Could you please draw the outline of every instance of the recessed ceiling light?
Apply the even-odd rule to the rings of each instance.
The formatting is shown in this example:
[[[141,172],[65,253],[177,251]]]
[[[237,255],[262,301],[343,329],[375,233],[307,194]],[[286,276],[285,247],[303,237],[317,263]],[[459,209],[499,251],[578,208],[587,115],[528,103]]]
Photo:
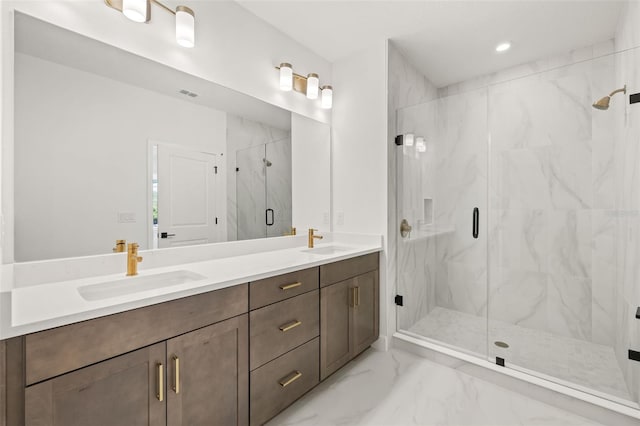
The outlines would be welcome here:
[[[511,43],[507,42],[504,42],[499,44],[495,47],[496,52],[502,52],[506,51],[511,48]]]

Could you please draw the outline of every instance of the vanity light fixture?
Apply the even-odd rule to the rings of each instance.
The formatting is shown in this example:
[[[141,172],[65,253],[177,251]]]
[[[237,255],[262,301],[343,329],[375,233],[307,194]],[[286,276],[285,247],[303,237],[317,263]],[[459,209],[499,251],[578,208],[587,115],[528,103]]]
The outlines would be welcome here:
[[[322,108],[327,109],[333,108],[332,107],[332,98],[333,90],[331,85],[323,85],[322,88],[321,104]]]
[[[306,95],[308,99],[317,99],[319,90],[319,78],[318,74],[310,73],[307,77],[307,82]]]
[[[416,150],[421,153],[427,152],[426,151],[426,146],[425,139],[422,137],[417,137],[416,140]]]
[[[404,145],[407,146],[413,146],[414,142],[414,134],[410,133],[409,133],[404,136]]]
[[[279,67],[280,75],[280,89],[284,91],[291,91],[293,87],[293,72],[291,64],[287,63],[281,63]]]
[[[308,99],[315,100],[321,95],[321,104],[322,108],[332,108],[333,87],[329,85],[320,86],[319,76],[315,73],[309,73],[306,77],[294,72],[290,63],[282,63],[275,68],[279,70],[279,85],[281,90],[286,91],[295,91],[304,94]]]
[[[126,17],[135,22],[149,22],[151,19],[151,4],[154,3],[175,16],[176,28],[176,42],[182,46],[190,48],[195,46],[195,14],[193,10],[186,6],[177,6],[176,11],[156,0],[105,0],[105,3],[110,7],[123,13]]]

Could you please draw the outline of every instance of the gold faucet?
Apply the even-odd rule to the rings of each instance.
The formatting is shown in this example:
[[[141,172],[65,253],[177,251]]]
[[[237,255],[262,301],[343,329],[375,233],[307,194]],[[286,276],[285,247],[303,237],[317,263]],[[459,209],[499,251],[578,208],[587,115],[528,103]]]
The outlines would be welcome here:
[[[111,250],[115,253],[125,252],[123,251],[125,251],[126,241],[127,240],[122,239],[118,239],[117,241],[116,239],[116,244],[114,248]]]
[[[143,257],[138,256],[138,250],[139,244],[135,243],[128,244],[127,257],[127,276],[134,276],[138,274],[137,269],[138,263],[143,261]]]
[[[323,237],[319,235],[314,235],[314,232],[317,232],[317,230],[312,228],[311,227],[308,231],[308,248],[314,248],[314,239],[322,239]]]
[[[292,227],[291,226],[290,231],[284,233],[283,236],[296,236],[297,234],[296,227]]]

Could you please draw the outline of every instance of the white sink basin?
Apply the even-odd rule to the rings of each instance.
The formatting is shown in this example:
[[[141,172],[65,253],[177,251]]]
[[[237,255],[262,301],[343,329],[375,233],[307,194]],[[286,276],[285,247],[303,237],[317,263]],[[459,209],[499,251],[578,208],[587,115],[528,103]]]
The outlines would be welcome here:
[[[191,271],[181,270],[163,273],[126,278],[78,287],[78,292],[85,300],[92,301],[136,293],[144,291],[173,286],[207,278]]]
[[[323,247],[319,247],[308,249],[301,250],[302,252],[315,254],[322,255],[332,255],[337,254],[348,251],[353,249],[351,247],[341,246],[325,246]]]

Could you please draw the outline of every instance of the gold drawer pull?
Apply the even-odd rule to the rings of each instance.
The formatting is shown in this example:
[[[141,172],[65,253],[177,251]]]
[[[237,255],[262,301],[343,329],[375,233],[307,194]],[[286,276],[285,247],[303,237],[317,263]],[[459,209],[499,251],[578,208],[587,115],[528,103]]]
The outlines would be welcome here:
[[[287,324],[282,325],[278,328],[283,332],[285,332],[290,330],[302,324],[302,322],[298,320],[295,320]]]
[[[285,387],[297,380],[302,376],[301,372],[296,370],[289,378],[280,380],[279,383],[282,387]]]
[[[359,287],[355,287],[355,292],[356,298],[355,305],[357,308],[360,304],[360,291]]]
[[[175,380],[172,388],[175,392],[177,395],[180,391],[180,361],[178,357],[174,355],[173,357],[174,365],[174,375],[175,373],[174,380]]]
[[[159,401],[163,401],[164,399],[164,379],[163,364],[158,362],[157,367],[158,380],[157,383],[158,385],[157,392],[156,396]]]
[[[296,283],[286,284],[280,285],[279,288],[284,291],[295,288],[299,287],[303,284],[300,282],[294,282]]]

